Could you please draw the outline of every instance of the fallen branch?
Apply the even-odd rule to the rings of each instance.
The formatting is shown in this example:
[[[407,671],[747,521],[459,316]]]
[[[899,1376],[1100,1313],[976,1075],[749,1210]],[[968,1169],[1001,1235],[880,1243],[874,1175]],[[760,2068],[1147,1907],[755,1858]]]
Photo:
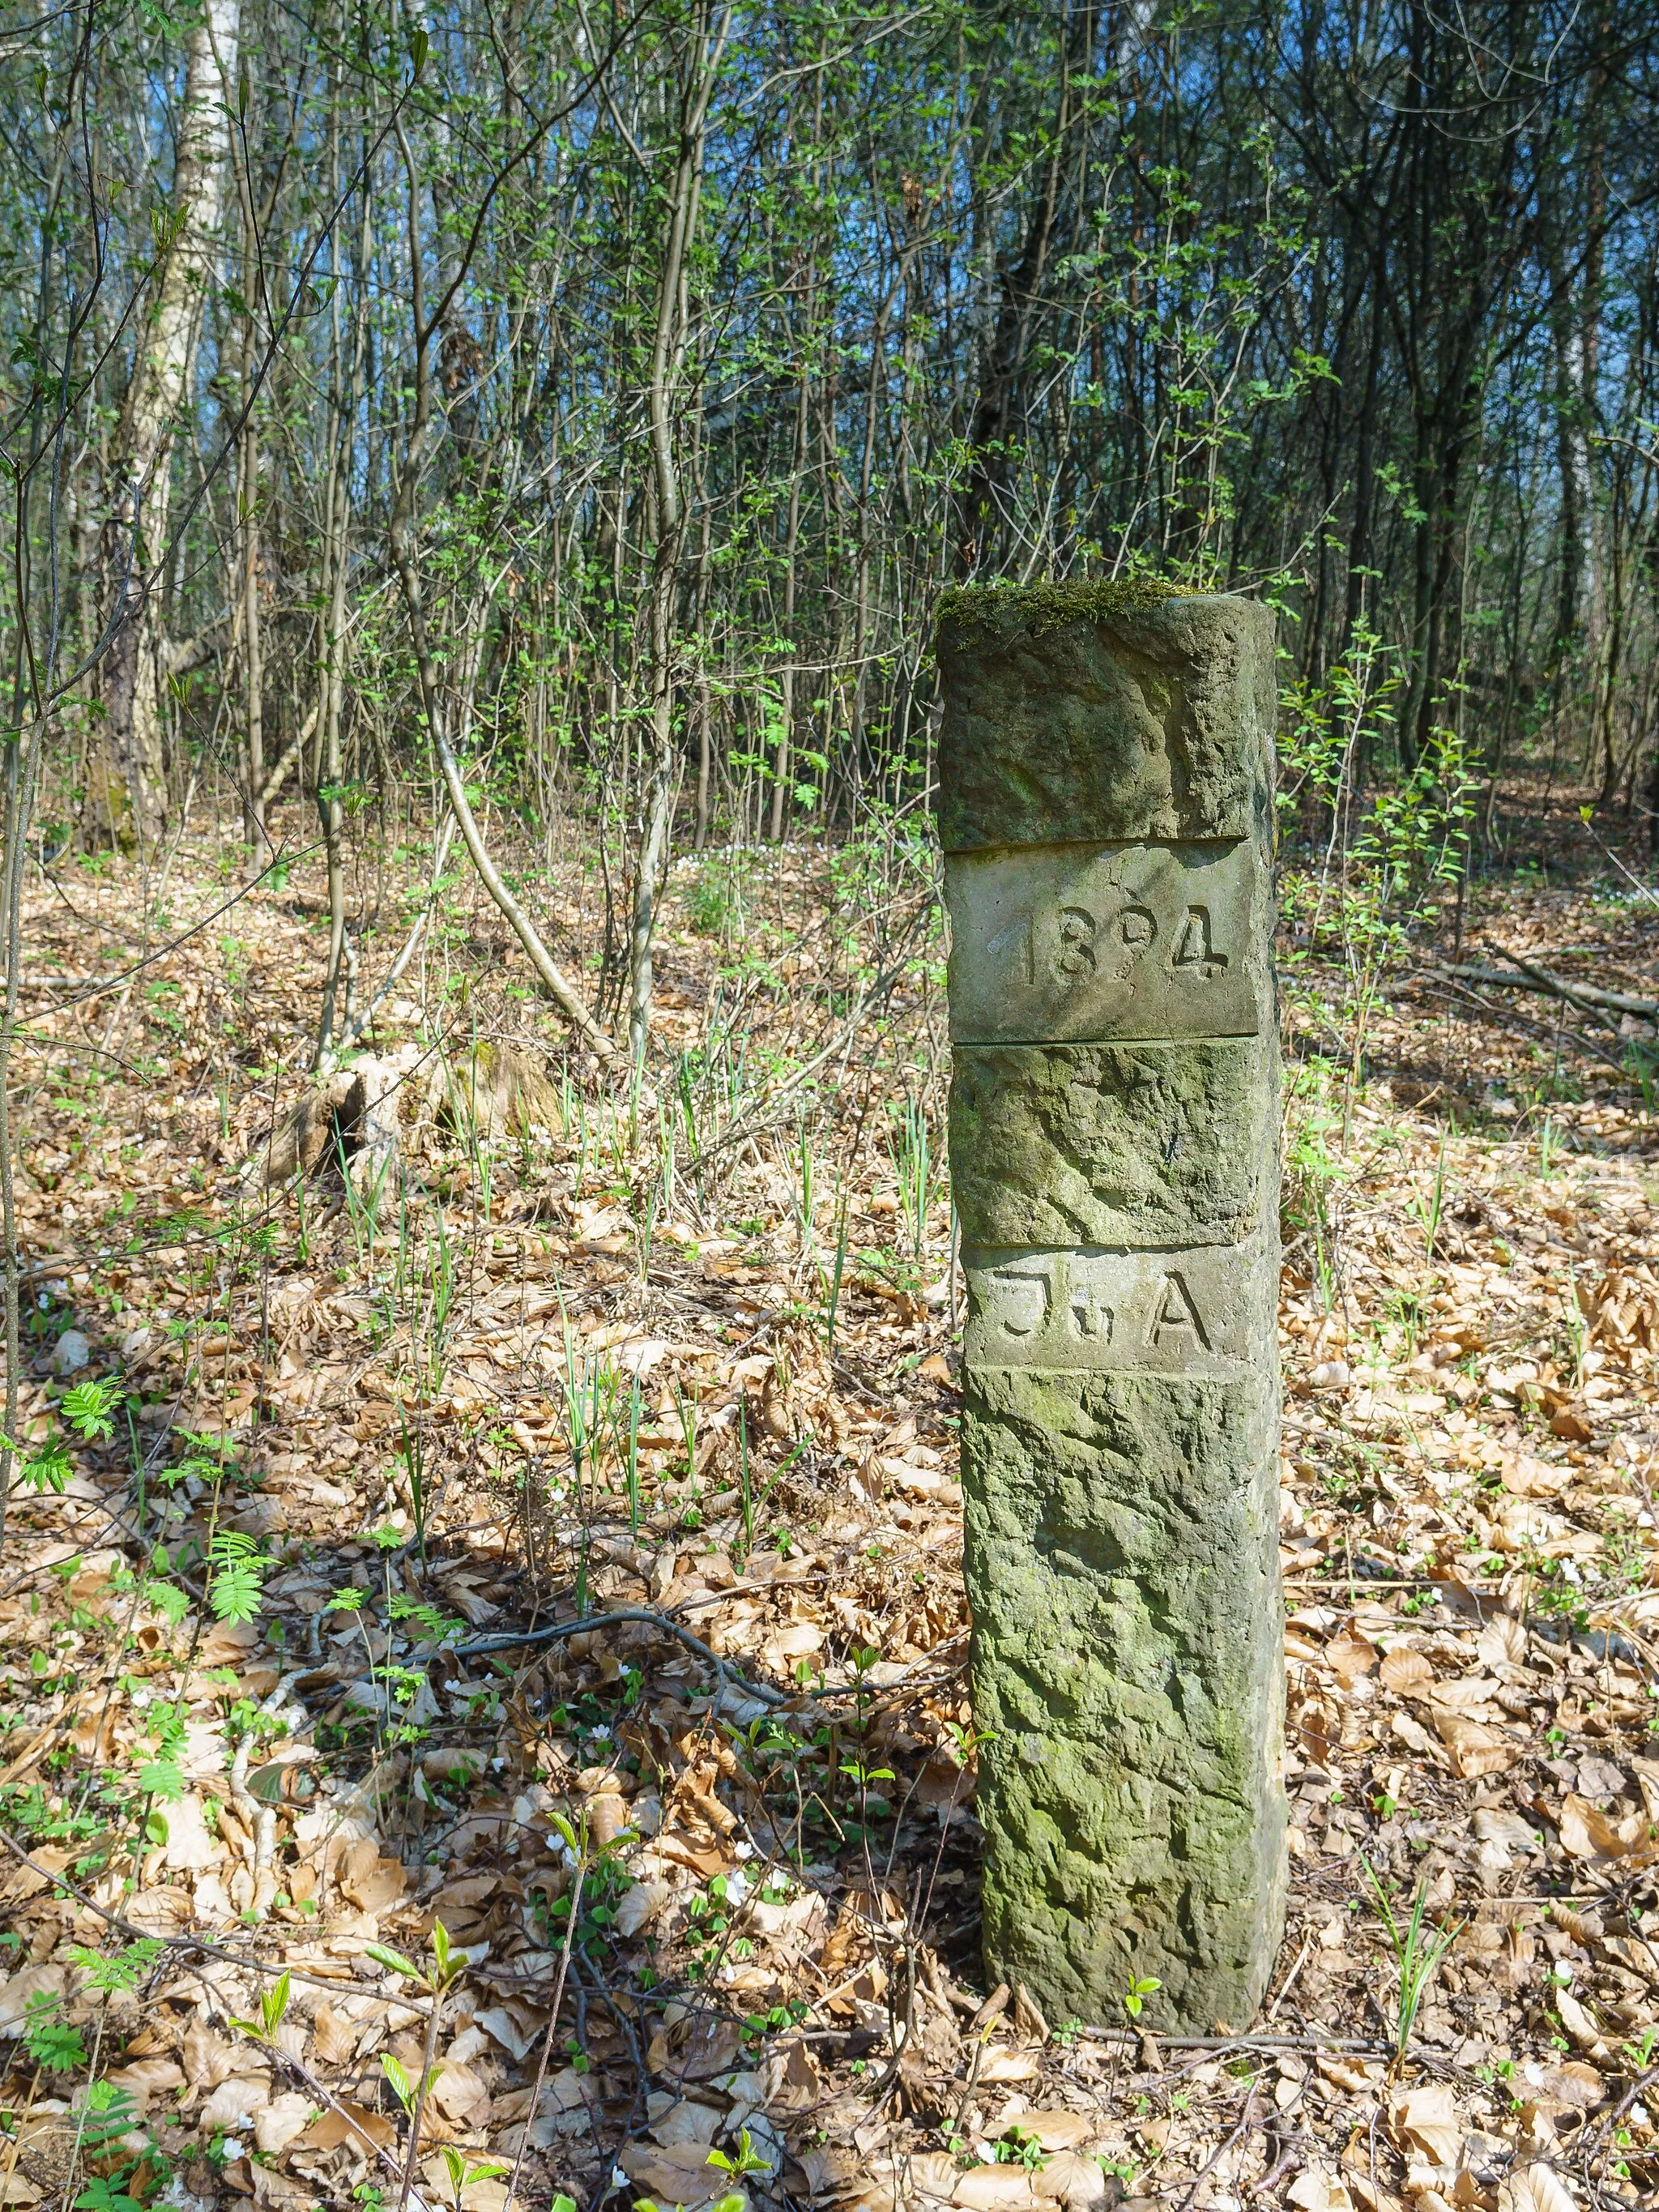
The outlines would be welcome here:
[[[715,1671],[724,1692],[731,1688],[775,1708],[792,1706],[800,1700],[855,1696],[860,1693],[857,1683],[782,1691],[739,1674],[708,1644],[667,1614],[652,1608],[633,1607],[475,1638],[459,1644],[441,1647],[453,1657],[467,1658],[501,1651],[539,1646],[615,1626],[641,1623],[675,1638]],[[879,1686],[885,1691],[905,1686],[896,1680]],[[912,1670],[907,1669],[904,1684],[909,1683]],[[735,1593],[729,1590],[718,1595],[728,1597]]]
[[[1626,1082],[1632,1080],[1632,1070],[1624,1060],[1582,1032],[1562,1025],[1553,1032],[1482,997],[1470,985],[1459,980],[1451,969],[1435,966],[1429,971],[1441,989],[1466,1006],[1505,1027],[1547,1043],[1557,1038],[1607,1066]],[[1499,978],[1517,986],[1519,978]]]
[[[1200,2188],[1207,2177],[1257,2123],[1256,2108],[1259,2085],[1253,2081],[1247,2094],[1243,2112],[1236,2126],[1221,2142],[1198,2172],[1181,2201],[1177,2212],[1191,2212]]]
[[[1659,1002],[1580,983],[1570,983],[1499,947],[1502,957],[1515,963],[1516,974],[1467,963],[1440,966],[1436,972],[1457,979],[1514,989],[1528,990],[1559,998],[1588,1011],[1627,1015],[1659,1024]]]
[[[17,980],[17,988],[21,991],[64,988],[82,989],[98,982],[101,978],[92,975],[21,975]],[[7,988],[8,979],[0,975],[0,992]]]
[[[568,1023],[602,1064],[616,1059],[618,1048],[553,960],[531,919],[507,887],[486,847],[465,792],[465,781],[449,739],[439,697],[439,678],[428,640],[422,590],[410,548],[406,519],[400,516],[392,522],[391,544],[406,605],[423,720],[433,744],[452,812],[485,890],[514,931],[533,969]]]
[[[605,1627],[636,1623],[650,1626],[672,1636],[714,1668],[724,1690],[733,1686],[775,1706],[788,1705],[796,1693],[783,1693],[766,1685],[754,1684],[729,1667],[710,1646],[665,1613],[645,1608],[630,1608],[485,1637],[447,1648],[455,1658],[466,1658],[503,1650],[543,1645]]]
[[[1082,2032],[1085,2039],[1137,2050],[1148,2039],[1154,2039],[1158,2049],[1212,2051],[1304,2051],[1385,2057],[1392,2055],[1392,2046],[1384,2043],[1340,2038],[1333,2034],[1237,2035],[1178,2036],[1155,2033],[1151,2039],[1143,2032],[1115,2028],[1085,2027]]]

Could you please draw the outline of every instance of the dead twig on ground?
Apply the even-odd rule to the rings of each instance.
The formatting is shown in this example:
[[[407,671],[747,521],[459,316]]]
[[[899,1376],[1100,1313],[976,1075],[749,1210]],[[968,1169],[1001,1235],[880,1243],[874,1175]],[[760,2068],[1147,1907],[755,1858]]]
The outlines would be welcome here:
[[[1504,957],[1516,963],[1516,974],[1473,963],[1446,963],[1434,971],[1462,981],[1512,989],[1528,990],[1564,1000],[1587,1011],[1625,1014],[1659,1024],[1659,1002],[1584,984],[1567,983],[1553,974],[1499,948]]]
[[[1427,971],[1437,988],[1504,1029],[1517,1031],[1541,1042],[1551,1043],[1558,1038],[1613,1070],[1626,1082],[1631,1081],[1631,1072],[1625,1061],[1583,1033],[1563,1024],[1551,1030],[1527,1021],[1510,1008],[1494,1004],[1467,984],[1457,981],[1450,969],[1436,967]]]
[[[1190,2212],[1201,2185],[1226,2155],[1255,2124],[1258,2086],[1253,2081],[1247,2094],[1243,2110],[1238,2123],[1219,2144],[1194,2177],[1179,2207],[1179,2212]]]

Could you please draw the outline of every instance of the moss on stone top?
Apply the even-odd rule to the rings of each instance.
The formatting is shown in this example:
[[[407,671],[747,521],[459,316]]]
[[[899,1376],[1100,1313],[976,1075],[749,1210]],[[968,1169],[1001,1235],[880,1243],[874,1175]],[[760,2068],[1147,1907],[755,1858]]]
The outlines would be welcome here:
[[[938,603],[936,629],[941,631],[947,626],[958,631],[1011,630],[1017,627],[1037,636],[1079,621],[1098,622],[1127,613],[1152,610],[1171,599],[1193,595],[1166,580],[1142,576],[1115,580],[1081,580],[1019,585],[1006,581],[947,587]]]

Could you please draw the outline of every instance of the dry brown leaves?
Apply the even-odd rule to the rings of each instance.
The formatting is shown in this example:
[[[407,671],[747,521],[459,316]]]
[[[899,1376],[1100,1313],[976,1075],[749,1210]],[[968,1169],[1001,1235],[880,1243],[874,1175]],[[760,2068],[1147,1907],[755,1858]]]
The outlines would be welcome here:
[[[381,2061],[419,2073],[427,2002],[368,1948],[420,1952],[438,1918],[470,1955],[445,2008],[418,2167],[429,2201],[453,2201],[444,2146],[478,2166],[523,2157],[522,2191],[592,2195],[619,2165],[633,2194],[689,2206],[717,2200],[747,2130],[751,2203],[1097,2207],[1129,2195],[1173,2204],[1551,2212],[1659,2189],[1642,2057],[1659,2014],[1659,1759],[1654,1755],[1658,1314],[1643,1129],[1610,1097],[1550,1108],[1554,1149],[1541,1160],[1538,1122],[1460,1133],[1430,1110],[1471,1054],[1433,1006],[1382,1016],[1377,1054],[1441,1072],[1418,1112],[1362,1084],[1324,1192],[1335,1246],[1292,1242],[1281,1322],[1288,1398],[1282,1508],[1294,1898],[1268,2031],[1371,2049],[1180,2053],[1046,2021],[1018,1991],[981,2008],[944,1191],[917,1265],[881,1109],[892,1065],[826,1110],[851,1226],[832,1357],[823,1335],[835,1202],[804,1217],[792,1148],[764,1128],[718,1190],[653,1184],[662,1155],[592,1095],[562,1132],[523,1116],[565,1111],[497,1056],[393,1101],[407,1185],[372,1221],[359,1190],[276,1214],[270,1253],[227,1274],[220,1235],[270,1100],[214,1090],[227,1052],[270,1066],[307,1030],[319,934],[262,893],[237,922],[259,988],[237,994],[210,939],[165,957],[171,997],[131,1006],[106,1048],[157,1056],[155,1079],[36,1090],[26,1116],[19,1205],[46,1304],[21,1390],[28,1437],[52,1433],[70,1355],[121,1383],[148,1468],[142,1510],[126,1436],[77,1453],[64,1492],[24,1505],[0,1615],[16,1719],[2,1752],[9,1826],[33,1862],[0,1869],[13,1960],[0,1990],[19,2129],[6,2202],[42,2202],[63,2184],[76,2075],[36,2074],[18,2039],[32,1997],[57,2004],[198,2197],[307,2206],[395,2184],[407,2128]],[[258,1626],[167,1619],[145,1590],[136,1516],[181,1559],[202,1551],[216,1510],[270,1559]],[[666,1611],[744,1676],[798,1695],[784,1723],[647,1621],[497,1657],[457,1658],[455,1644],[537,1609],[569,1613],[579,1584],[590,1608]],[[1359,1860],[1455,1938],[1414,2020],[1410,2063],[1389,2074],[1398,1969]],[[60,1834],[106,1785],[126,1805],[167,1712],[181,1787],[132,1862],[98,1856],[107,1817]],[[244,1965],[167,1949],[135,1991],[100,1991],[73,1947],[116,1948],[95,1914],[54,1887],[59,1875],[172,1944],[204,1936]],[[557,2021],[550,2009],[574,1880],[561,1822],[611,1848]],[[672,926],[664,947],[677,1036],[696,1036],[714,950]],[[238,2030],[282,1964],[301,1977],[274,2049]],[[472,1013],[526,1051],[521,1011],[478,975]],[[779,896],[810,915],[825,887],[786,861]],[[799,1020],[776,993],[752,1007],[759,1042]],[[912,1083],[930,1010],[915,1006],[896,1073]],[[467,2182],[463,2212],[502,2212],[504,2180]],[[1537,915],[1538,947],[1590,920],[1563,907]]]

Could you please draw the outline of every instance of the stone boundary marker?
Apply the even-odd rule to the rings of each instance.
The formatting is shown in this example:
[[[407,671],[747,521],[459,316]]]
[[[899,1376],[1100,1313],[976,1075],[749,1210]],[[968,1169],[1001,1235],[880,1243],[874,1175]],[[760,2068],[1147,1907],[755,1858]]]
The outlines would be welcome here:
[[[1142,2018],[1172,2032],[1242,2031],[1259,2006],[1281,1936],[1285,1881],[1282,1624],[1277,1542],[1278,1031],[1271,952],[1274,623],[1260,604],[1143,585],[964,588],[944,596],[936,643],[944,689],[939,807],[951,928],[951,1164],[965,1274],[963,1476],[979,1773],[987,1972],[1029,1990],[1051,2018],[1119,2023],[1132,1982],[1157,1979]]]

